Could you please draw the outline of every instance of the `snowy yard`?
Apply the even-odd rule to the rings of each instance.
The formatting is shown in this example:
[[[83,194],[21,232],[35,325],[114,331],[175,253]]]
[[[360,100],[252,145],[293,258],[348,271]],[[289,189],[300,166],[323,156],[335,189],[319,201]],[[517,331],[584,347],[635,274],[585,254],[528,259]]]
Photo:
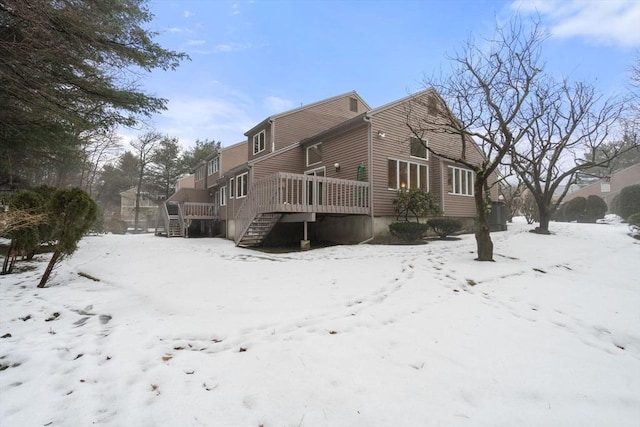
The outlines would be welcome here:
[[[497,263],[474,262],[475,240],[469,234],[456,241],[435,241],[423,246],[336,246],[305,252],[269,254],[235,247],[232,242],[219,239],[167,239],[150,235],[85,237],[76,253],[56,268],[48,289],[35,288],[46,263],[32,263],[36,268],[0,278],[0,426],[463,426],[640,426],[640,241],[628,237],[626,225],[551,224],[552,237],[527,233],[531,226],[517,222],[506,232],[492,234]],[[99,283],[78,275],[94,275]]]

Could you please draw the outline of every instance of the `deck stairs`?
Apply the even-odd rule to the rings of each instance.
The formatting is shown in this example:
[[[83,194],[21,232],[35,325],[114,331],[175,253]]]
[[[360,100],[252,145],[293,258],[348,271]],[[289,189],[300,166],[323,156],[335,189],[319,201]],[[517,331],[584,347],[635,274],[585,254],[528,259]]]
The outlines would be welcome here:
[[[236,246],[249,247],[255,247],[260,245],[269,233],[278,222],[283,215],[280,213],[262,213],[255,216],[255,217],[250,224],[247,230],[242,236]]]
[[[178,215],[169,215],[169,227],[167,233],[167,237],[180,237],[183,235],[182,232],[182,228],[180,219]]]

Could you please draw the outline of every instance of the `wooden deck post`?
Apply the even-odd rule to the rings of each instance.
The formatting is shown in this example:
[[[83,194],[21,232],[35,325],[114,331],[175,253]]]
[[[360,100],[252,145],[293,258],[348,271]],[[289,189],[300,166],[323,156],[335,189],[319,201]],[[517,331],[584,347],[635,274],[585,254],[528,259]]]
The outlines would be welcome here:
[[[310,249],[310,242],[308,239],[308,222],[304,220],[303,224],[304,234],[303,232],[304,236],[303,241],[302,239],[300,243],[300,247],[302,250],[306,250]]]

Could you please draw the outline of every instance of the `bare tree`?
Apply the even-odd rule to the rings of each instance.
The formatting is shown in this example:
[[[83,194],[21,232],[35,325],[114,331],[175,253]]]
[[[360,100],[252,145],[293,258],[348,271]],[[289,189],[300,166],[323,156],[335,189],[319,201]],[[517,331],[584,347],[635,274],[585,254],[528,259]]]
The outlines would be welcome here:
[[[155,131],[151,131],[139,136],[137,140],[131,143],[131,145],[134,149],[138,162],[138,178],[136,186],[136,192],[134,224],[134,232],[138,233],[141,194],[145,178],[148,171],[148,167],[153,161],[154,155],[158,148],[161,140],[163,138],[161,134]]]
[[[526,188],[522,182],[518,180],[519,182],[515,183],[504,181],[500,187],[500,194],[505,204],[508,216],[508,222],[513,222],[513,217],[520,213],[523,205],[523,190]]]
[[[122,147],[119,136],[112,130],[106,130],[98,129],[84,133],[81,137],[80,149],[82,154],[82,169],[79,178],[79,187],[92,196],[95,188],[96,179],[99,172],[106,163],[111,160],[121,151]]]
[[[475,235],[477,246],[477,261],[493,261],[493,243],[490,236],[489,217],[489,191],[497,169],[513,147],[523,139],[537,118],[530,109],[528,101],[535,89],[535,84],[541,73],[540,50],[544,36],[537,23],[527,28],[517,18],[504,28],[497,28],[495,38],[477,44],[471,39],[464,46],[462,52],[450,58],[453,64],[451,73],[445,77],[425,79],[425,86],[435,88],[448,108],[434,108],[428,104],[423,106],[434,114],[415,114],[425,108],[413,108],[408,113],[407,124],[414,135],[424,141],[428,133],[443,133],[458,136],[461,148],[457,154],[449,147],[434,148],[431,144],[425,144],[431,153],[474,172],[473,190],[476,210]],[[472,160],[470,153],[479,147],[483,154],[483,159],[479,162]],[[418,104],[425,102],[422,98],[414,98]]]
[[[581,82],[572,84],[566,81],[558,83],[548,79],[539,83],[531,99],[531,108],[539,118],[527,131],[525,141],[512,149],[511,161],[515,171],[527,187],[537,206],[539,225],[534,231],[543,234],[549,234],[549,222],[553,214],[576,179],[578,173],[593,167],[605,167],[625,149],[621,144],[606,144],[621,112],[621,104],[611,100],[604,100],[597,94],[592,86]],[[609,149],[603,150],[606,145]]]

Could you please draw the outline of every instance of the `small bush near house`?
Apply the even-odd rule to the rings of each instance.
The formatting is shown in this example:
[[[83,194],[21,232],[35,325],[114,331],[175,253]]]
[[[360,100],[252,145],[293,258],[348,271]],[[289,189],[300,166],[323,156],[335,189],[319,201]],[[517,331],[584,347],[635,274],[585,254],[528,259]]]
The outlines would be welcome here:
[[[127,222],[116,218],[112,218],[104,222],[104,231],[108,233],[117,234],[125,234],[128,227]]]
[[[565,219],[570,222],[573,221],[583,222],[585,213],[587,200],[583,197],[576,197],[565,204],[564,211]]]
[[[444,239],[448,236],[461,230],[462,229],[462,225],[461,221],[453,219],[443,218],[435,218],[427,221],[427,225],[442,239]]]
[[[409,222],[409,214],[417,222],[419,222],[419,218],[431,215],[439,212],[439,207],[435,199],[431,193],[426,192],[418,188],[407,190],[405,189],[397,190],[396,197],[393,201],[393,208],[397,215],[397,220],[401,221],[403,218],[405,222]]]
[[[408,243],[414,243],[420,241],[426,233],[428,229],[428,225],[415,222],[397,222],[389,225],[389,227],[391,234],[400,239]]]
[[[627,223],[631,226],[635,226],[640,227],[640,213],[636,213],[629,216],[628,220],[627,218]]]
[[[565,208],[566,204],[560,204],[554,212],[551,219],[554,221],[561,222],[567,222],[567,220],[565,216]]]
[[[586,204],[584,216],[584,222],[595,223],[599,219],[604,218],[608,208],[606,202],[600,197],[596,195],[589,195],[586,201]]]
[[[618,207],[619,212],[615,212],[623,218],[628,218],[633,214],[640,213],[640,183],[635,185],[627,186],[622,189],[619,194]]]
[[[613,214],[619,215],[619,194],[618,194],[613,197],[613,198],[609,204],[609,212]]]

